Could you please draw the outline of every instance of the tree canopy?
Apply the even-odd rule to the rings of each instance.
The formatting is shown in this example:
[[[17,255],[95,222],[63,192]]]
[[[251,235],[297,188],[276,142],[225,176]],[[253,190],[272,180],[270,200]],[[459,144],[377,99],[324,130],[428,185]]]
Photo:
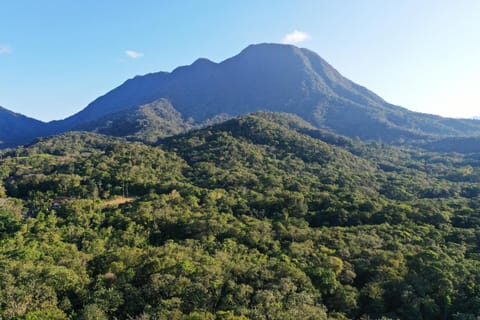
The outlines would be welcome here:
[[[480,315],[480,186],[479,154],[434,153],[411,147],[395,147],[376,142],[369,144],[317,130],[293,117],[284,114],[258,113],[237,118],[202,129],[160,140],[151,145],[89,133],[74,132],[38,141],[32,145],[0,153],[0,317],[7,319],[394,319],[474,319]]]

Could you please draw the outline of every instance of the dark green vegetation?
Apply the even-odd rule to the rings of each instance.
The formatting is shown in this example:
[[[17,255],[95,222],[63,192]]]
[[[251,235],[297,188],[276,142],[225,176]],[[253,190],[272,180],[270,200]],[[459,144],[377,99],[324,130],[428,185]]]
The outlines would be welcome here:
[[[389,143],[425,145],[429,147],[431,140],[455,137],[467,138],[480,135],[480,121],[453,119],[413,112],[386,102],[371,91],[347,79],[314,52],[290,45],[270,44],[250,45],[237,55],[220,63],[215,63],[206,59],[199,59],[189,66],[180,67],[171,72],[159,72],[133,78],[90,103],[86,108],[66,119],[47,123],[26,123],[19,118],[6,118],[0,111],[0,125],[4,119],[17,131],[0,126],[0,148],[27,143],[35,137],[75,130],[85,130],[128,137],[134,140],[144,140],[151,142],[161,137],[182,132],[194,126],[200,126],[209,122],[262,110],[294,113],[318,127],[353,138],[358,137],[363,140],[381,140]],[[459,144],[452,144],[455,151]]]
[[[0,318],[5,319],[252,319],[474,319],[480,315],[480,154],[442,154],[426,152],[420,149],[392,147],[378,142],[367,144],[318,130],[297,117],[283,114],[260,113],[241,117],[203,129],[161,140],[155,146],[89,133],[68,133],[0,154]]]
[[[120,112],[100,118],[100,119],[76,128],[112,136],[125,137],[131,140],[148,142],[149,143],[156,142],[160,137],[170,136],[184,132],[192,128],[192,124],[184,121],[181,116],[172,106],[168,100],[162,99],[141,106],[133,111],[131,110]]]

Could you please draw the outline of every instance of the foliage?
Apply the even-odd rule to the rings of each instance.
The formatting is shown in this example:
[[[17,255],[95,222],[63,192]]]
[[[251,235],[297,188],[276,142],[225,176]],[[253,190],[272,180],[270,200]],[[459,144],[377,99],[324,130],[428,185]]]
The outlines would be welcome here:
[[[480,316],[480,197],[480,158],[475,154],[438,154],[411,147],[393,147],[377,142],[369,144],[317,130],[289,115],[257,113],[159,141],[156,146],[88,133],[75,132],[39,141],[31,146],[3,152],[0,156],[0,317],[7,319],[188,319],[470,319]]]

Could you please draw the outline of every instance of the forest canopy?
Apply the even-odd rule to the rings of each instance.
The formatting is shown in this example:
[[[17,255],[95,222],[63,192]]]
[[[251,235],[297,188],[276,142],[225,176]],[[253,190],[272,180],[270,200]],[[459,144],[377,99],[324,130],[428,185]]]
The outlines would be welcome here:
[[[240,117],[202,129],[159,140],[152,145],[89,133],[75,132],[40,140],[29,146],[8,150],[0,154],[0,317],[6,319],[405,319],[476,319],[480,314],[480,173],[480,154],[435,153],[412,147],[396,147],[377,142],[365,143],[312,128],[295,117],[284,114],[258,113]]]

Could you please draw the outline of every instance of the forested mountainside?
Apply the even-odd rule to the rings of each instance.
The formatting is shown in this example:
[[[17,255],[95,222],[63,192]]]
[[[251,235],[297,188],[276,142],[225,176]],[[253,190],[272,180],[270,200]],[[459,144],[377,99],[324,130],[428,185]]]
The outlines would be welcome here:
[[[152,145],[92,133],[74,132],[40,140],[30,146],[4,151],[0,157],[0,316],[5,319],[360,319],[474,319],[480,315],[480,197],[480,153],[458,154],[434,153],[411,147],[393,147],[380,142],[364,143],[316,129],[298,117],[284,114],[257,113],[236,118],[202,129],[163,139]]]
[[[96,99],[82,110],[66,119],[47,123],[33,123],[20,117],[10,117],[0,111],[0,123],[8,123],[10,127],[0,127],[0,149],[27,143],[36,138],[69,131],[84,130],[127,137],[132,140],[144,140],[150,143],[161,137],[176,134],[209,123],[252,112],[269,111],[294,113],[316,127],[353,138],[358,137],[363,140],[381,140],[388,143],[398,143],[430,146],[430,141],[446,138],[459,137],[467,139],[480,136],[480,120],[454,119],[413,112],[385,101],[374,93],[342,76],[337,70],[312,51],[290,45],[265,43],[248,46],[237,55],[219,63],[202,58],[187,66],[178,67],[171,72],[158,72],[134,77]]]

